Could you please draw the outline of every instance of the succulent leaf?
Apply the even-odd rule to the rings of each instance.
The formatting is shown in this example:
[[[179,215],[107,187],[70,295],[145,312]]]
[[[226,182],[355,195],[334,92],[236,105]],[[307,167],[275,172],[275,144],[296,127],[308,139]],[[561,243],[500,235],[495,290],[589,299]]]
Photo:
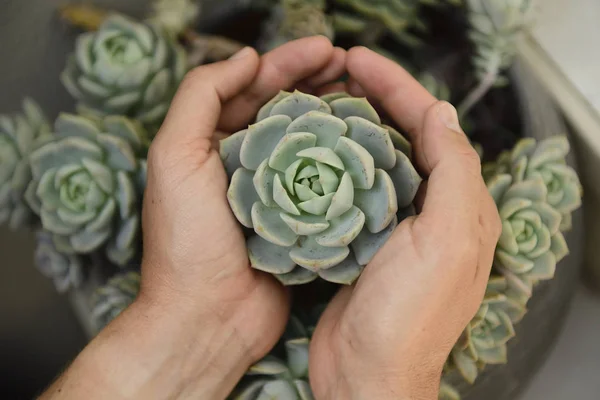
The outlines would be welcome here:
[[[91,314],[97,331],[101,330],[113,320],[136,299],[140,286],[140,274],[137,272],[125,272],[114,276],[103,286],[96,290],[91,300],[92,310]]]

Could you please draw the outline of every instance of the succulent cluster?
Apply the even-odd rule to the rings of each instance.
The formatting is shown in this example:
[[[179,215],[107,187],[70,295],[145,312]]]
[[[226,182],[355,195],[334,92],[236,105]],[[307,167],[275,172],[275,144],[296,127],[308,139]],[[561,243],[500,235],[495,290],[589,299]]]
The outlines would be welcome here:
[[[26,99],[23,104],[23,114],[18,114],[14,116],[0,115],[0,224],[7,223],[13,230],[22,227],[32,222],[32,213],[25,201],[24,195],[31,177],[31,171],[28,159],[29,155],[50,133],[50,126],[38,105],[30,99]]]
[[[97,289],[91,299],[91,317],[97,331],[99,331],[114,319],[134,301],[138,294],[140,286],[140,273],[131,271],[121,273],[114,276],[103,286]]]
[[[133,118],[147,126],[153,133],[162,122],[176,89],[187,69],[185,52],[173,37],[157,26],[150,24],[139,23],[121,15],[113,15],[102,24],[97,32],[88,32],[81,35],[77,40],[75,53],[69,57],[66,68],[61,76],[62,82],[71,95],[78,100],[78,110],[80,114],[97,116],[112,115],[121,115]]]
[[[37,244],[34,257],[36,266],[42,274],[53,281],[56,289],[60,294],[79,287],[83,283],[84,277],[83,261],[80,256],[64,254],[58,251],[53,241],[52,235],[44,231],[40,231],[37,235]]]
[[[342,92],[320,98],[296,91],[292,93],[281,92],[259,111],[256,123],[221,142],[221,156],[231,178],[228,199],[235,215],[242,225],[255,231],[246,242],[252,267],[273,274],[286,285],[305,284],[319,277],[332,282],[350,284],[359,276],[363,268],[386,241],[400,220],[411,214],[411,205],[421,181],[407,154],[407,141],[394,129],[381,123],[380,117],[366,99],[352,97]]]

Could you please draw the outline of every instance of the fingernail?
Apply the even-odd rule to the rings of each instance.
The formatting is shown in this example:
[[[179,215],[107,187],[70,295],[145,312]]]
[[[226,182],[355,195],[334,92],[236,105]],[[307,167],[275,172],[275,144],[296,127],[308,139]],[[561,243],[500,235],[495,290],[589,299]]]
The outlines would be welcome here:
[[[447,102],[443,101],[438,107],[437,114],[440,120],[447,128],[457,132],[462,132],[462,129],[460,125],[457,111],[454,106]]]
[[[244,48],[240,50],[234,54],[228,59],[230,60],[235,60],[243,58],[251,54],[252,50],[250,47],[244,47]]]

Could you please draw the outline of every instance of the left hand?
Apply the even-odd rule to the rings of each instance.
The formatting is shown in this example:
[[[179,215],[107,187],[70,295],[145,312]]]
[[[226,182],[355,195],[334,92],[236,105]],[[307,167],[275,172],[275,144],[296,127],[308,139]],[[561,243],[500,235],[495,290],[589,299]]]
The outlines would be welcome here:
[[[282,332],[288,317],[289,302],[284,288],[271,277],[250,268],[244,236],[226,200],[227,178],[215,144],[215,132],[220,131],[233,132],[248,125],[261,106],[282,90],[297,87],[316,88],[342,75],[345,70],[345,50],[334,48],[327,39],[320,37],[299,40],[285,45],[259,58],[254,50],[246,48],[229,60],[196,68],[187,75],[180,87],[165,121],[151,147],[148,159],[148,180],[143,209],[144,250],[141,291],[136,302],[104,330],[86,349],[70,369],[45,395],[60,398],[154,398],[222,399],[226,397],[250,365],[265,355],[275,344]],[[86,367],[92,370],[83,377],[94,377],[91,383],[81,377]]]

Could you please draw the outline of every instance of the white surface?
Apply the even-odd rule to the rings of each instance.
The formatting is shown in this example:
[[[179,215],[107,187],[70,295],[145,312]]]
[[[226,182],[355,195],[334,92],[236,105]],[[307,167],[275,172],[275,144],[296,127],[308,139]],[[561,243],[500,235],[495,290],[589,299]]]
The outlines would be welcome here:
[[[586,97],[599,114],[600,111],[600,0],[536,0],[538,13],[533,34],[540,44],[557,63],[579,91]]]
[[[586,288],[581,288],[577,294],[570,313],[563,331],[556,345],[547,362],[536,376],[533,381],[520,400],[600,400],[600,297],[591,293]]]

